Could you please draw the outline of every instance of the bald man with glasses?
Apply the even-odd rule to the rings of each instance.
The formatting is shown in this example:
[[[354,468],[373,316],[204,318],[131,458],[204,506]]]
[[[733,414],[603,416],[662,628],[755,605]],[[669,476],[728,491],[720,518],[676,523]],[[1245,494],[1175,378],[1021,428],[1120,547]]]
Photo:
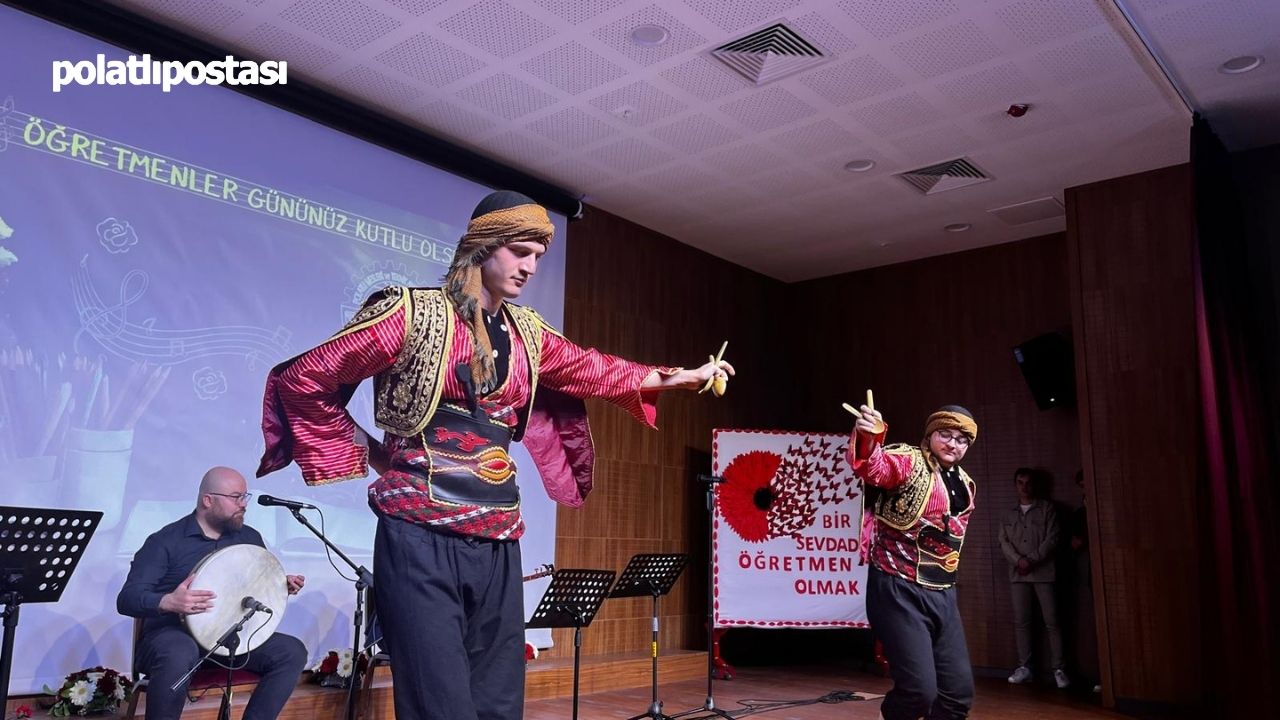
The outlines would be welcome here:
[[[187,696],[187,687],[170,688],[204,653],[182,623],[183,616],[209,612],[221,600],[208,590],[191,589],[193,570],[202,558],[217,550],[242,543],[266,547],[259,532],[243,522],[250,497],[243,475],[228,467],[213,467],[202,478],[194,511],[150,535],[134,556],[127,579],[116,600],[120,614],[143,620],[142,631],[136,647],[136,669],[151,678],[147,694],[146,717],[161,720],[180,718]],[[277,632],[247,655],[236,656],[234,664],[261,676],[244,711],[245,720],[274,720],[282,710],[306,665],[307,651],[299,639]],[[286,575],[289,594],[296,594],[306,582],[302,575]]]

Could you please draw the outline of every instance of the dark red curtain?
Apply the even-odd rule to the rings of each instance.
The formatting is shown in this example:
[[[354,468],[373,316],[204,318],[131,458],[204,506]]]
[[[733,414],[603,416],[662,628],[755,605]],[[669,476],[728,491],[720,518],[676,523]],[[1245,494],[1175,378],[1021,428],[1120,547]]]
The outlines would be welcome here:
[[[1244,171],[1201,116],[1196,118],[1192,131],[1191,154],[1196,209],[1196,316],[1206,466],[1201,529],[1206,552],[1204,646],[1209,657],[1194,659],[1206,667],[1206,697],[1214,704],[1217,717],[1276,716],[1280,679],[1280,637],[1277,552],[1280,523],[1277,486],[1280,479],[1276,382],[1280,367],[1276,350],[1277,324],[1274,253],[1270,235],[1280,224],[1275,208],[1280,199],[1280,176],[1269,169]]]

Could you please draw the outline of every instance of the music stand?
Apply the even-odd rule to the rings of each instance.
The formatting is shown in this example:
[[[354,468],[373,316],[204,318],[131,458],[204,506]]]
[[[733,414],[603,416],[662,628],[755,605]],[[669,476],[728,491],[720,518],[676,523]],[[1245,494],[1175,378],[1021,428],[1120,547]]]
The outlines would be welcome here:
[[[576,720],[578,716],[580,663],[582,628],[590,625],[598,611],[616,574],[613,570],[561,569],[553,573],[551,582],[530,619],[526,624],[526,628],[574,628],[574,657],[572,703],[572,718]]]
[[[670,716],[663,714],[657,691],[659,621],[658,599],[669,592],[688,562],[688,554],[639,554],[632,557],[610,594],[609,598],[652,596],[651,684],[652,690],[651,704],[648,711],[628,719],[653,718],[657,720],[670,720]]]
[[[91,511],[0,506],[0,600],[3,604],[3,640],[0,646],[0,708],[7,707],[14,642],[21,604],[55,602],[59,600],[103,515],[102,511]]]

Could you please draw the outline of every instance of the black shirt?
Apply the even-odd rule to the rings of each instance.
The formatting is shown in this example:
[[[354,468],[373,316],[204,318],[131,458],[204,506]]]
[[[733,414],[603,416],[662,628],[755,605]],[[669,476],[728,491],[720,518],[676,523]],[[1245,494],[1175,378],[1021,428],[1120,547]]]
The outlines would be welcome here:
[[[960,476],[958,467],[953,467],[941,470],[941,474],[948,492],[950,501],[950,515],[957,515],[967,508],[970,499],[968,489]]]
[[[493,350],[495,367],[495,389],[502,386],[509,370],[510,356],[510,320],[503,311],[499,310],[498,314],[494,315],[484,312],[484,317],[491,346]]]
[[[193,512],[188,515],[160,529],[148,537],[134,556],[127,578],[117,597],[117,609],[120,614],[144,619],[143,632],[166,625],[181,625],[180,615],[159,611],[160,600],[189,576],[198,562],[213,551],[239,544],[250,544],[265,547],[260,532],[246,525],[236,532],[225,532],[216,540],[206,537]]]

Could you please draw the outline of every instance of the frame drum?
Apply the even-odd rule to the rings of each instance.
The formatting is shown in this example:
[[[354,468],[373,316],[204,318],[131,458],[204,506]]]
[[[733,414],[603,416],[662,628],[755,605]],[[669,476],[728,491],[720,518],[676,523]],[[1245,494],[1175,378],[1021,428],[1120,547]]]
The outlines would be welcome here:
[[[287,603],[287,584],[285,572],[279,560],[264,548],[250,544],[237,544],[219,549],[203,558],[195,567],[191,589],[210,590],[216,594],[211,610],[182,617],[186,628],[201,647],[207,651],[248,612],[242,605],[245,598],[251,597],[272,610],[271,615],[259,611],[246,621],[239,635],[238,655],[251,651],[259,646],[273,634],[283,617]],[[231,654],[223,647],[218,647],[214,654],[225,657]]]

